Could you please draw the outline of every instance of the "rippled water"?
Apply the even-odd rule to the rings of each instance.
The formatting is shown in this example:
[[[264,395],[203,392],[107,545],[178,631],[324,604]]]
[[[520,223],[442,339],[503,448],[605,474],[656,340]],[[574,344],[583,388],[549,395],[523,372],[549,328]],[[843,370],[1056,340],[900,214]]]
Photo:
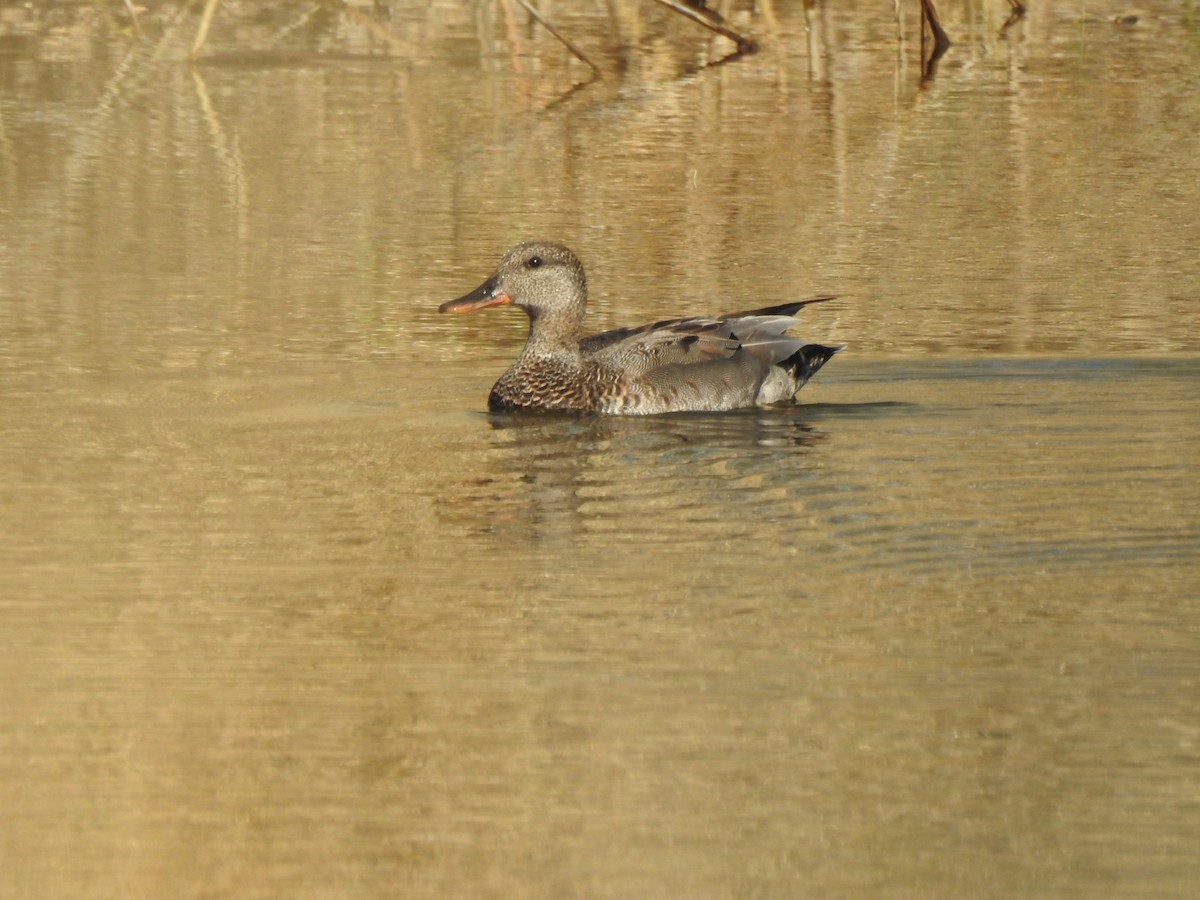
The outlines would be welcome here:
[[[1200,391],[1200,81],[1194,16],[1173,4],[1036,10],[1000,35],[1008,7],[941,7],[956,45],[923,83],[912,21],[898,46],[889,9],[728,9],[730,21],[762,42],[760,54],[699,70],[729,48],[646,4],[543,8],[604,70],[598,81],[513,6],[391,3],[366,13],[222,6],[198,67],[185,66],[198,15],[169,5],[142,15],[140,40],[109,11],[23,7],[0,18],[0,435],[0,862],[7,896],[1054,896],[1192,896],[1199,881],[1200,797]],[[596,329],[831,292],[840,300],[804,312],[804,336],[847,346],[788,408],[630,419],[487,416],[483,398],[524,338],[519,315],[437,316],[437,304],[478,284],[508,243],[534,234],[568,241],[588,265]]]

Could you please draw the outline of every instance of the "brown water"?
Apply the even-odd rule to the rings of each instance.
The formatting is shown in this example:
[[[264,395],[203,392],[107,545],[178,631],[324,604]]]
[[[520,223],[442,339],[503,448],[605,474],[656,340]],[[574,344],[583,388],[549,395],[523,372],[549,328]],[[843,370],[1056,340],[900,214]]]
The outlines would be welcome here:
[[[3,897],[1187,897],[1200,889],[1200,24],[1193,6],[1150,0],[1128,24],[1121,4],[1041,5],[1001,36],[1007,4],[941,4],[955,47],[923,84],[912,18],[899,45],[889,6],[730,5],[729,21],[763,43],[759,55],[700,70],[729,46],[649,3],[540,5],[605,71],[598,81],[513,4],[391,2],[373,9],[223,4],[198,67],[184,63],[199,15],[170,4],[142,13],[138,40],[116,5],[0,8],[0,867]],[[848,346],[787,409],[627,420],[487,417],[483,398],[524,337],[518,314],[438,317],[436,304],[478,284],[508,243],[536,234],[569,242],[589,266],[596,329],[835,292],[842,299],[805,312],[806,337]]]

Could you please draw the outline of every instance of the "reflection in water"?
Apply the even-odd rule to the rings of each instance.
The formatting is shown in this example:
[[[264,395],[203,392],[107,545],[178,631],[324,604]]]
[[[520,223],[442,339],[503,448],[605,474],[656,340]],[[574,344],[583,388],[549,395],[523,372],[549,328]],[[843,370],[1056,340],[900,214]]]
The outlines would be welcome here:
[[[664,39],[626,61],[631,68],[550,111],[541,108],[572,80],[556,67],[528,68],[552,43],[522,39],[510,58],[496,59],[496,21],[437,10],[394,10],[391,30],[410,35],[404,59],[424,60],[417,72],[397,59],[382,67],[160,68],[189,42],[193,20],[179,11],[150,46],[135,43],[114,68],[88,44],[73,49],[84,61],[40,73],[49,92],[39,107],[7,116],[6,253],[45,264],[14,267],[5,290],[40,301],[22,307],[39,329],[74,327],[87,334],[121,327],[124,316],[95,315],[98,306],[132,300],[166,339],[196,327],[194,308],[222,338],[213,360],[238,360],[265,348],[236,342],[267,329],[273,341],[329,340],[362,352],[455,355],[465,334],[432,316],[434,300],[516,238],[551,237],[577,244],[596,280],[595,328],[731,305],[761,305],[827,289],[847,298],[836,312],[839,337],[860,353],[1104,353],[1193,351],[1199,274],[1194,252],[1195,131],[1187,126],[1194,90],[1186,78],[1156,82],[1154,72],[1193,69],[1172,62],[1171,15],[1150,31],[1095,30],[1093,54],[1070,54],[1078,30],[1052,13],[1026,21],[1012,44],[997,41],[1003,4],[955,27],[956,79],[919,92],[891,52],[895,26],[865,10],[822,7],[817,30],[795,17],[763,22],[775,31],[762,52],[714,76],[678,77],[680,43]],[[303,40],[314,48],[382,52],[366,30],[334,27],[326,15],[297,32],[271,21],[240,22],[232,13],[213,36],[228,45]],[[1109,84],[1096,103],[1104,115],[1162,126],[1109,129],[1081,103],[1063,101],[1062,84]],[[805,40],[820,34],[824,79],[789,78],[790,65],[808,66]],[[619,22],[648,43],[670,26],[638,15]],[[600,36],[609,23],[588,15],[571,28]],[[171,187],[160,199],[145,189],[156,179]],[[26,74],[33,62],[16,58],[8,70]],[[34,223],[57,221],[52,241]],[[102,71],[80,79],[84,62]]]
[[[776,516],[766,503],[773,493],[762,490],[766,481],[783,483],[795,478],[794,466],[802,466],[803,450],[823,439],[823,433],[807,421],[802,406],[744,411],[728,414],[689,414],[628,418],[598,417],[578,419],[530,415],[488,416],[496,435],[487,464],[490,474],[471,482],[480,489],[447,522],[474,525],[501,538],[518,538],[529,543],[570,541],[601,533],[617,533],[634,540],[641,539],[643,530],[661,528],[663,516],[695,525],[703,520],[727,539],[745,527],[761,527]],[[747,493],[760,494],[755,524],[712,519],[712,509],[752,502]],[[647,506],[654,509],[652,517],[638,513]],[[702,535],[692,534],[688,540],[703,540]]]
[[[512,3],[391,1],[366,7],[221,6],[199,68],[183,65],[198,24],[194,7],[164,2],[140,15],[141,40],[123,28],[118,5],[8,4],[0,14],[0,408],[0,806],[0,868],[11,896],[933,896],[1193,895],[1200,736],[1195,720],[1200,539],[1199,90],[1193,26],[1171,0],[1147,0],[1133,26],[1067,6],[1038,6],[1000,38],[1006,4],[939,5],[954,45],[924,89],[915,59],[916,6],[902,5],[902,30],[876,3],[729,5],[728,19],[762,48],[730,65],[701,69],[728,45],[646,2],[539,5],[606,73],[553,106],[586,72]],[[435,307],[507,245],[535,235],[577,244],[594,277],[590,329],[837,292],[820,332],[850,349],[792,408],[646,419],[490,418],[477,410],[525,336],[521,317],[447,325]]]

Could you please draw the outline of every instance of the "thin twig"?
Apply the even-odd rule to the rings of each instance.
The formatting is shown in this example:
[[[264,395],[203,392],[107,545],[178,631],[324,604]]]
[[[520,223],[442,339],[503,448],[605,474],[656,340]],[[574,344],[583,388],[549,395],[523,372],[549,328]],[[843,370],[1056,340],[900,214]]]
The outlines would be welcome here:
[[[131,19],[136,37],[141,38],[143,34],[138,17],[137,11],[133,4],[132,0],[124,0],[126,9]]]
[[[333,6],[343,11],[346,15],[384,41],[394,50],[403,50],[409,46],[391,30],[375,18],[361,11],[357,7],[334,0],[325,0],[326,5]]]
[[[558,31],[556,27],[543,16],[531,5],[525,0],[515,0],[522,7],[540,24],[544,27],[576,57],[588,65],[597,76],[601,76],[601,71],[584,53],[562,34]]]
[[[933,0],[921,0],[922,24],[927,23],[933,36],[935,44],[935,51],[940,51],[939,55],[951,46],[951,42],[941,23]]]
[[[200,24],[196,36],[189,54],[189,59],[196,59],[206,39],[211,23],[220,0],[206,0],[206,4],[203,11]]]
[[[1010,15],[1000,30],[1000,35],[1004,35],[1011,27],[1024,18],[1027,12],[1026,7],[1018,0],[1009,0],[1011,8]]]
[[[924,80],[932,79],[936,73],[938,62],[952,44],[939,19],[933,0],[920,0],[921,12],[921,49],[923,76]],[[925,28],[927,23],[933,38],[933,46],[927,56],[926,51]]]
[[[705,9],[703,12],[679,0],[656,0],[661,4],[715,32],[737,43],[737,55],[747,55],[757,52],[758,46],[756,42],[737,33],[727,27],[720,21],[720,17]]]

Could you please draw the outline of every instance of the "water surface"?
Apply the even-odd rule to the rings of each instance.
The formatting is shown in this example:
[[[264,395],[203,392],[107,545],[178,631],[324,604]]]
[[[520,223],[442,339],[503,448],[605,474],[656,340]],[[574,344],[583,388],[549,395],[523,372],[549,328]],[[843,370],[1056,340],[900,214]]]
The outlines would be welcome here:
[[[729,46],[645,3],[544,9],[604,70],[600,79],[502,3],[391,4],[365,14],[222,7],[197,67],[185,64],[198,15],[170,5],[142,16],[140,40],[114,12],[10,9],[0,59],[0,500],[0,862],[10,896],[483,897],[1194,896],[1200,835],[1200,392],[1200,70],[1195,18],[1171,3],[1144,4],[1137,23],[1115,22],[1125,8],[1037,9],[1001,34],[1008,6],[943,8],[956,47],[923,82],[913,22],[865,5],[726,11],[763,51],[711,69]],[[487,416],[483,398],[524,339],[518,314],[438,317],[437,304],[478,284],[507,244],[534,235],[568,241],[588,265],[596,329],[835,292],[840,300],[805,311],[805,336],[847,346],[789,408],[623,420]]]

